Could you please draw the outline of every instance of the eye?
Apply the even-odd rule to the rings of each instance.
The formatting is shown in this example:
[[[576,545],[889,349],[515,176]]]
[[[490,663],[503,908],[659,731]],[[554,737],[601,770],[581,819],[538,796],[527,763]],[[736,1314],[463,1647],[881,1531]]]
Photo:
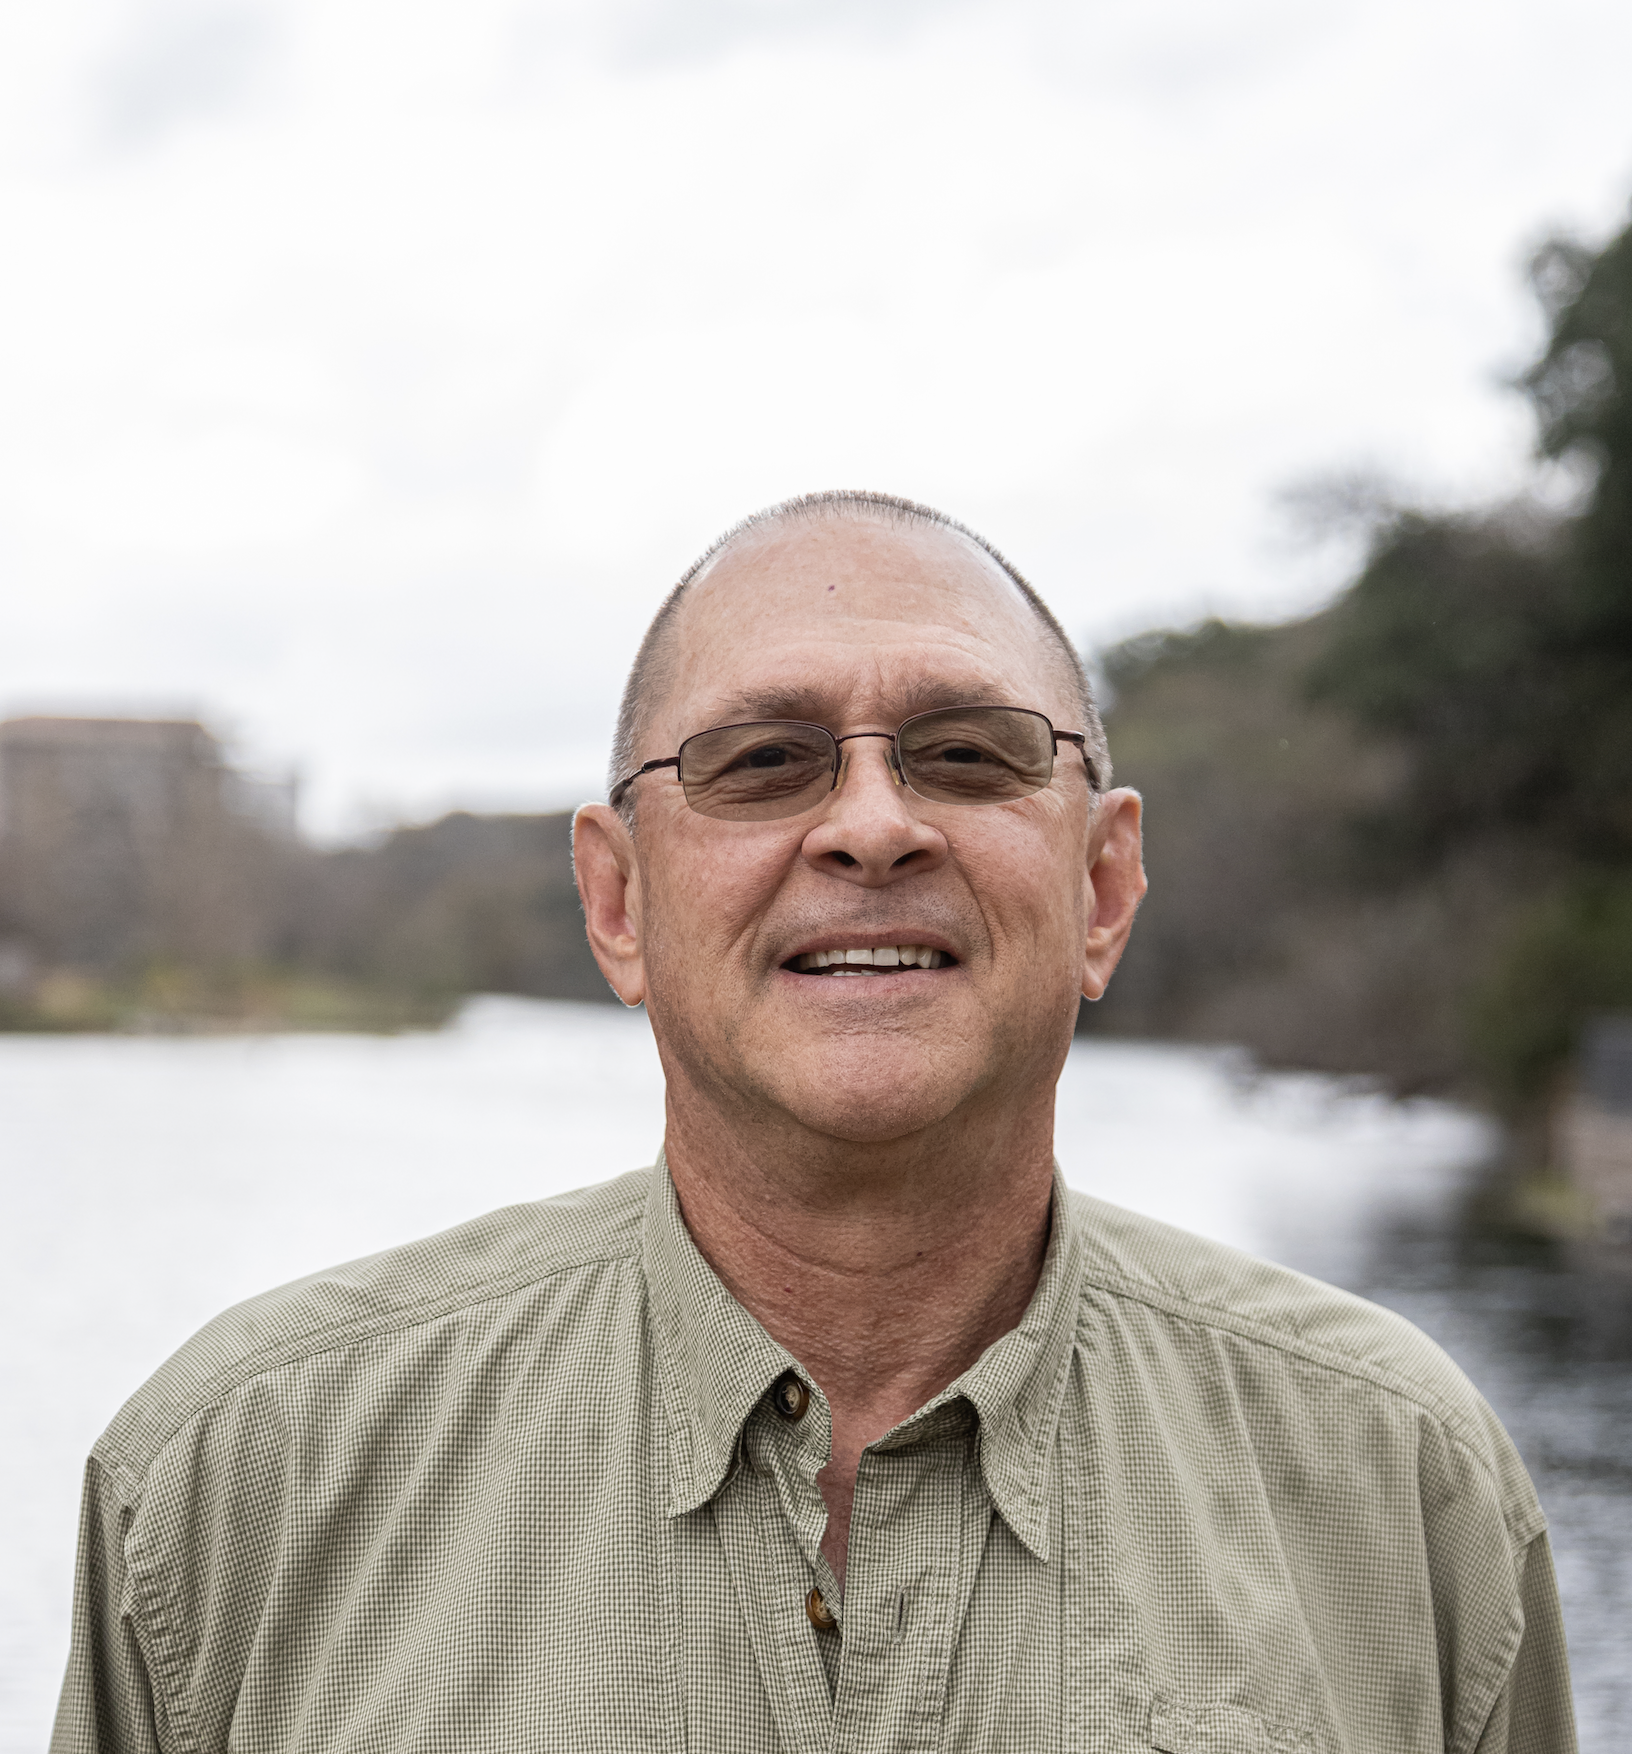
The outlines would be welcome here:
[[[972,765],[1003,761],[1004,757],[988,747],[983,748],[975,744],[950,742],[925,748],[913,752],[917,760],[926,761],[934,765],[953,764]]]
[[[750,750],[745,757],[745,765],[751,768],[773,768],[785,765],[788,759],[788,754],[785,748],[779,745],[769,745]]]

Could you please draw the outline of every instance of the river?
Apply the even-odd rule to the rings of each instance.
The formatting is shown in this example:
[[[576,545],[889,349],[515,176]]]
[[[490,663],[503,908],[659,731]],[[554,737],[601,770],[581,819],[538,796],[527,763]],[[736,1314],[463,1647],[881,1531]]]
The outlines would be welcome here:
[[[0,1543],[0,1754],[43,1747],[64,1656],[79,1474],[84,1454],[122,1399],[187,1335],[222,1306],[323,1264],[375,1251],[505,1203],[540,1197],[650,1162],[662,1131],[662,1077],[644,1017],[606,1007],[482,998],[434,1035],[223,1038],[0,1037],[0,1310],[9,1340],[0,1361],[8,1440],[0,1449],[0,1490],[9,1509]],[[1398,1309],[1444,1344],[1502,1414],[1537,1480],[1553,1529],[1573,1657],[1583,1751],[1610,1754],[1632,1737],[1632,1272],[1575,1266],[1547,1248],[1488,1237],[1464,1222],[1465,1193],[1492,1140],[1477,1118],[1437,1103],[1392,1104],[1329,1079],[1253,1075],[1238,1055],[1148,1044],[1086,1041],[1076,1045],[1061,1081],[1057,1141],[1068,1180],[1103,1197],[1332,1280]]]

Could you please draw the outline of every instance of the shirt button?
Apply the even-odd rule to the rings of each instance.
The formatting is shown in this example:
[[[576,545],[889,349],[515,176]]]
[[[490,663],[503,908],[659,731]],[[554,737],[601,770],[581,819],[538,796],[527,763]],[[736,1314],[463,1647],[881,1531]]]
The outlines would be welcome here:
[[[821,1632],[830,1632],[836,1629],[838,1622],[818,1589],[813,1587],[808,1593],[805,1604],[807,1616],[813,1626]]]
[[[772,1402],[777,1412],[790,1422],[797,1422],[803,1417],[808,1408],[810,1400],[809,1390],[798,1375],[790,1370],[782,1375],[772,1387]]]

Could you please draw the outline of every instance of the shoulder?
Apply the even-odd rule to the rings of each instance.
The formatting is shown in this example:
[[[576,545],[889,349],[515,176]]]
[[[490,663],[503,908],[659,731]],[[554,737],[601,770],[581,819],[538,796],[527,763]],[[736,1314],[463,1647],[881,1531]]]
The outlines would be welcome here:
[[[1250,1378],[1255,1392],[1296,1404],[1286,1410],[1312,1433],[1328,1419],[1340,1425],[1367,1407],[1393,1410],[1403,1429],[1431,1424],[1487,1476],[1518,1538],[1543,1526],[1532,1488],[1513,1445],[1485,1400],[1449,1355],[1410,1322],[1383,1307],[1302,1274],[1073,1191],[1070,1197],[1082,1247],[1081,1322],[1163,1334],[1167,1356],[1180,1374],[1234,1373],[1240,1382]],[[1172,1337],[1181,1331],[1207,1344],[1173,1348]]]
[[[424,1370],[413,1353],[446,1354],[448,1325],[475,1327],[523,1315],[531,1330],[585,1319],[583,1283],[610,1277],[616,1286],[630,1283],[629,1267],[638,1262],[641,1227],[652,1172],[643,1170],[550,1199],[505,1208],[432,1236],[307,1276],[230,1308],[202,1328],[125,1404],[95,1448],[102,1465],[128,1480],[142,1475],[158,1453],[190,1421],[251,1383],[280,1374],[293,1379],[316,1358],[399,1355],[399,1368]]]

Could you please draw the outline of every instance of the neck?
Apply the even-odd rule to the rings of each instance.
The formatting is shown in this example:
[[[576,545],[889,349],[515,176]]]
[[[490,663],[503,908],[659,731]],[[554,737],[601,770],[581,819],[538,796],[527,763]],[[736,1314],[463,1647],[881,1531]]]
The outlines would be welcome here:
[[[828,1398],[833,1420],[832,1459],[820,1482],[830,1515],[823,1550],[842,1579],[851,1501],[861,1452],[943,1389],[1020,1320],[1038,1281],[1048,1236],[1052,1182],[1052,1091],[1024,1112],[970,1118],[901,1140],[860,1144],[794,1131],[787,1136],[747,1138],[671,1078],[665,1153],[693,1241],[735,1298],[806,1368]]]

